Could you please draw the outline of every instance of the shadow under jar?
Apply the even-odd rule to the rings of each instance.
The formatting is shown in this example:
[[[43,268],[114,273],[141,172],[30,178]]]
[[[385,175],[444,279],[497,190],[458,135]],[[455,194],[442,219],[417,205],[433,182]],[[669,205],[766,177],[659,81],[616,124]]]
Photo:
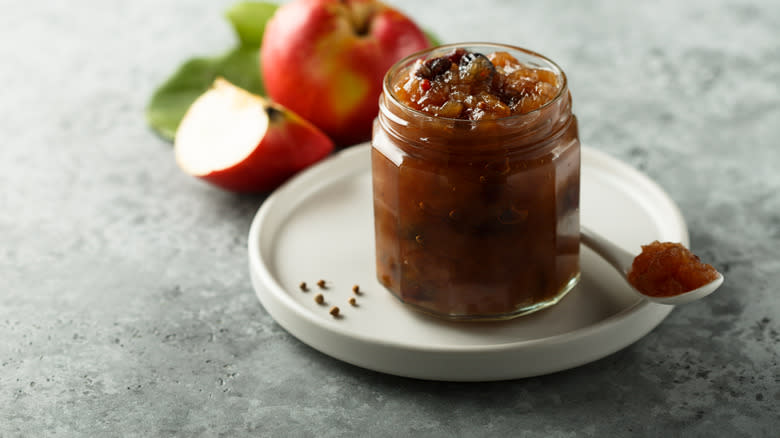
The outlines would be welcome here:
[[[437,47],[405,58],[387,72],[372,140],[372,168],[377,275],[380,282],[404,303],[424,312],[447,319],[480,320],[508,319],[533,312],[557,303],[579,281],[579,232],[580,148],[576,119],[571,110],[571,98],[563,71],[554,63],[541,55],[519,48],[497,44],[469,43]],[[440,105],[427,113],[409,92],[426,92],[432,85],[423,81],[432,73],[422,65],[433,65],[439,74],[463,75],[470,65],[463,62],[463,53],[497,54],[506,52],[524,65],[551,77],[555,87],[545,104],[523,113],[518,100],[509,99],[517,112],[496,118],[482,117],[479,104],[461,111],[459,118],[447,117],[448,105]],[[433,60],[450,57],[447,71]]]

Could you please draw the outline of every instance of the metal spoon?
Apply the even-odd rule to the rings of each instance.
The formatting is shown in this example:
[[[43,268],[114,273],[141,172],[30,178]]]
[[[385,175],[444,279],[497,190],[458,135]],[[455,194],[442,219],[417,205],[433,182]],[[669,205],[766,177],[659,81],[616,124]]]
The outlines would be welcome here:
[[[627,277],[629,271],[632,265],[635,255],[619,247],[586,227],[581,226],[580,231],[581,242],[599,255],[619,272],[628,282]],[[718,277],[714,280],[696,289],[673,296],[665,297],[655,297],[646,295],[637,290],[632,285],[631,289],[635,294],[649,301],[658,303],[674,305],[687,303],[704,297],[712,293],[723,283],[724,279],[722,274],[718,272]]]

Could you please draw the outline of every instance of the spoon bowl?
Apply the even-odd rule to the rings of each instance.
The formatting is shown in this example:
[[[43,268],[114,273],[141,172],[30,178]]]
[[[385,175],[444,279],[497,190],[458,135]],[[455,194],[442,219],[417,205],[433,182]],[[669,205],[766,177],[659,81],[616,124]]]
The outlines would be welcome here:
[[[632,266],[635,255],[619,247],[602,236],[594,232],[585,226],[581,226],[580,231],[581,242],[599,255],[619,272],[630,286],[632,291],[638,296],[646,300],[658,303],[672,305],[684,304],[690,302],[700,299],[712,293],[723,283],[724,279],[723,275],[719,272],[716,279],[700,287],[687,292],[672,296],[656,297],[643,294],[628,282],[628,273]]]

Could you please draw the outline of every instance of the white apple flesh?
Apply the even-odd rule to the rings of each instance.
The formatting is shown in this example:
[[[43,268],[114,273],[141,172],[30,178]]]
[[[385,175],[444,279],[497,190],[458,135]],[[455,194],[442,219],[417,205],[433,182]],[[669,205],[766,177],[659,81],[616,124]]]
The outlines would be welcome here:
[[[333,149],[333,142],[318,129],[285,108],[235,86],[223,79],[217,79],[211,88],[194,102],[185,115],[177,131],[174,146],[177,164],[187,173],[199,177],[225,189],[241,192],[262,192],[271,190],[298,171],[327,156]]]

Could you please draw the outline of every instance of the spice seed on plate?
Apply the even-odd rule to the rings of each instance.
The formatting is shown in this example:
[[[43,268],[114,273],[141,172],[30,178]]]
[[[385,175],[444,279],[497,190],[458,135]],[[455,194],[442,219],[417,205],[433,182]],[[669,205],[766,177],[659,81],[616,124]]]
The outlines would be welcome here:
[[[354,297],[350,297],[348,301],[350,305],[355,306],[357,306],[357,303],[355,298]]]
[[[321,289],[327,289],[325,280],[321,279],[317,282],[317,286]]]
[[[308,289],[306,282],[301,282],[299,285],[300,290],[305,292],[309,290]]]
[[[334,317],[338,317],[339,315],[340,310],[337,306],[333,306],[330,310],[329,313]]]
[[[357,284],[352,287],[353,294],[354,292],[357,296],[358,295],[361,293],[359,286]]]
[[[324,298],[322,294],[318,294],[314,297],[314,301],[318,304],[323,304],[324,302]]]

